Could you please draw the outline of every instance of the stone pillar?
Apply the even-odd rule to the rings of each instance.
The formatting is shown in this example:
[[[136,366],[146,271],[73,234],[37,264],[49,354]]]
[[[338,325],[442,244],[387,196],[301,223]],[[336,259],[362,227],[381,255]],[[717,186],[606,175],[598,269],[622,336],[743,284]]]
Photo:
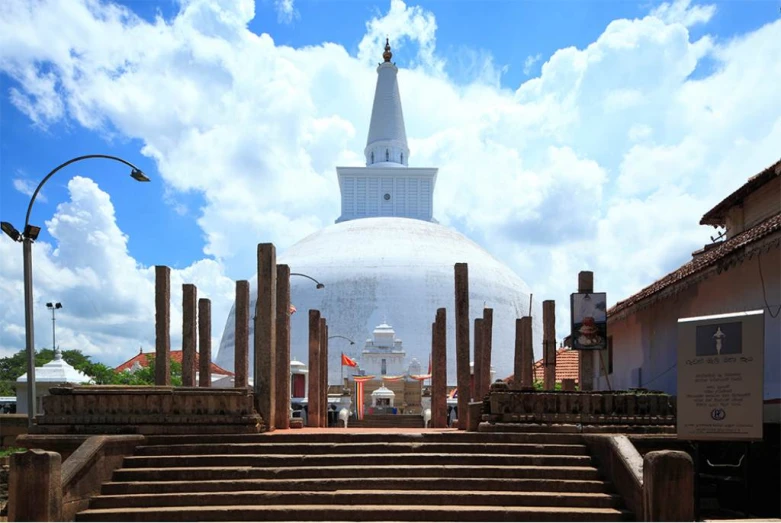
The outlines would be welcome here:
[[[543,303],[543,354],[544,376],[544,390],[555,390],[556,376],[555,377],[556,355],[555,318],[555,300],[545,300]]]
[[[277,265],[277,284],[276,343],[276,368],[275,395],[276,401],[275,412],[276,416],[275,427],[279,429],[288,429],[290,425],[291,372],[290,363],[290,269],[288,265]]]
[[[431,424],[432,428],[443,428],[447,427],[447,367],[446,344],[446,308],[439,308],[436,313],[436,317],[433,327],[433,332],[431,393],[432,395],[432,415]]]
[[[575,384],[575,380],[570,378],[571,379],[563,379],[562,382],[562,389],[563,391],[574,392],[576,388]]]
[[[318,310],[309,310],[309,369],[308,392],[308,427],[320,427],[321,398],[319,390],[320,386],[320,313]]]
[[[170,268],[166,266],[155,266],[155,305],[156,309],[155,322],[156,341],[155,346],[155,386],[171,386],[170,369]]]
[[[534,384],[534,361],[532,329],[532,316],[528,316],[520,318],[521,340],[521,387],[533,388]]]
[[[466,431],[468,419],[468,407],[470,392],[470,364],[469,307],[468,264],[464,263],[455,263],[455,290],[456,356],[458,398],[458,428]]]
[[[234,382],[235,388],[246,388],[248,385],[248,364],[249,342],[249,321],[250,292],[249,281],[245,280],[236,281],[235,316],[234,364]]]
[[[644,521],[695,521],[694,468],[693,460],[687,452],[665,450],[648,452],[643,458],[643,497]]]
[[[254,396],[256,409],[263,419],[268,431],[273,431],[275,427],[275,363],[276,341],[276,280],[277,270],[275,246],[271,243],[258,244],[257,255],[257,281],[258,287],[255,318],[254,345]]]
[[[514,356],[513,363],[513,382],[512,389],[519,390],[522,388],[522,377],[523,361],[522,344],[521,340],[522,338],[521,331],[522,333],[521,319],[517,318],[515,322]]]
[[[489,308],[484,308],[483,315],[482,335],[481,364],[480,368],[481,376],[480,380],[481,386],[479,395],[475,400],[480,401],[489,393],[491,382],[492,339],[493,309]]]
[[[327,427],[327,413],[328,403],[327,399],[328,383],[328,343],[327,339],[328,333],[327,320],[321,316],[320,321],[320,385],[321,383],[320,392],[321,401],[320,406],[320,427]]]
[[[211,303],[210,299],[202,298],[198,300],[198,320],[199,342],[199,377],[198,381],[200,387],[211,387]]]
[[[593,351],[580,351],[579,358],[579,385],[581,391],[589,391],[593,390],[594,369],[594,358]],[[589,271],[581,271],[578,275],[578,293],[593,293],[593,272]]]
[[[63,493],[61,475],[61,457],[58,453],[35,449],[20,453],[11,454],[8,497],[8,521],[63,521],[62,511]]]
[[[183,325],[182,334],[182,385],[186,387],[195,387],[196,361],[196,348],[198,335],[197,328],[197,289],[195,285],[191,284],[182,284],[183,295],[182,310]]]
[[[483,333],[483,327],[484,321],[481,317],[474,320],[474,327],[473,340],[474,346],[472,378],[471,382],[472,388],[470,395],[471,401],[480,401],[482,398],[481,394],[483,389],[482,379],[483,377],[482,369]]]

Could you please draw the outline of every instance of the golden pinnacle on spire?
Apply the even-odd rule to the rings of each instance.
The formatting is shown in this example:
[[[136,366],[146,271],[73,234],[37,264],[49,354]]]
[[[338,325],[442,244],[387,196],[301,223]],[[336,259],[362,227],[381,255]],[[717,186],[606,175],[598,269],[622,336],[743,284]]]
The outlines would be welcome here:
[[[386,42],[384,50],[383,57],[385,62],[390,62],[392,57],[391,48],[389,44],[389,40],[386,36]]]

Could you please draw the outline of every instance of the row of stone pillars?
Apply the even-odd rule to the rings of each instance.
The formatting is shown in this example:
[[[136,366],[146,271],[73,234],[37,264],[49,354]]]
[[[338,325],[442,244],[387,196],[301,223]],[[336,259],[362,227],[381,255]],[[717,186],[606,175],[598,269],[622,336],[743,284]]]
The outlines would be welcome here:
[[[196,387],[196,345],[198,352],[198,387],[211,387],[211,300],[205,298],[197,299],[197,287],[192,284],[183,284],[182,368],[182,386]],[[170,351],[170,268],[166,266],[155,266],[155,333],[155,386],[171,386]]]
[[[482,318],[474,319],[474,390],[470,381],[470,341],[468,264],[458,262],[455,266],[455,305],[456,359],[458,398],[458,429],[466,429],[468,405],[471,398],[483,398],[490,390],[490,377],[492,342],[493,312],[492,308],[484,308]],[[446,399],[447,391],[446,308],[439,308],[432,326],[432,409],[431,427],[442,428],[447,426],[447,410]],[[532,320],[531,315],[516,319],[514,365],[515,389],[533,389],[533,373],[534,361],[532,335]],[[556,370],[555,300],[544,300],[543,305],[543,346],[544,390],[555,390]],[[593,390],[593,355],[587,351],[580,358],[579,381],[582,390]],[[593,272],[583,271],[579,275],[578,292],[593,292]]]
[[[252,320],[254,324],[254,398],[256,410],[262,417],[267,430],[287,429],[290,425],[290,268],[286,265],[277,265],[274,244],[258,244],[257,257],[257,302]],[[199,387],[211,387],[211,302],[204,298],[198,299],[195,285],[183,284],[183,329],[182,346],[183,386],[195,386],[195,345],[199,346]],[[310,311],[309,426],[324,427],[327,416],[327,324],[318,311]],[[170,268],[156,265],[156,362],[155,385],[170,386]],[[249,280],[236,281],[235,322],[234,387],[248,388],[250,297]]]

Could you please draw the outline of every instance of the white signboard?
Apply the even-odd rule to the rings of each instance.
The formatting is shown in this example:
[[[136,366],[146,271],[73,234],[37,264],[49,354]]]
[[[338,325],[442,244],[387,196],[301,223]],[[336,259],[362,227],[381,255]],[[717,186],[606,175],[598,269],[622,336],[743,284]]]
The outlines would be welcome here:
[[[678,320],[677,430],[678,438],[692,440],[762,440],[764,328],[764,310],[748,312],[693,318],[683,318]]]

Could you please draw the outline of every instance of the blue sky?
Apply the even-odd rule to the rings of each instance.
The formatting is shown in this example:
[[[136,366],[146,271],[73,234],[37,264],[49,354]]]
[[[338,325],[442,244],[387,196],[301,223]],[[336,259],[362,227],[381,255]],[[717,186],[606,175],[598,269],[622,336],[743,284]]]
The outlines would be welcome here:
[[[31,188],[53,167],[74,156],[95,153],[118,155],[144,169],[154,183],[134,183],[124,165],[97,159],[66,168],[47,184],[33,211],[32,222],[40,226],[57,217],[56,235],[45,226],[38,243],[45,261],[35,267],[43,302],[73,293],[96,293],[92,304],[101,304],[133,279],[92,287],[70,282],[80,270],[67,255],[69,238],[91,237],[90,254],[137,272],[139,290],[150,281],[150,266],[164,264],[225,290],[232,279],[251,277],[254,243],[269,238],[283,248],[333,221],[339,213],[335,165],[360,165],[381,41],[389,33],[397,63],[413,164],[441,167],[434,212],[440,222],[463,231],[516,271],[532,287],[564,304],[577,270],[593,267],[615,302],[682,264],[714,232],[696,225],[700,215],[753,174],[779,157],[781,107],[771,85],[779,85],[779,12],[779,1],[646,3],[642,2],[442,1],[398,2],[260,0],[253,2],[164,1],[92,2],[44,2],[46,8],[15,0],[0,6],[0,217],[21,227]],[[81,311],[62,338],[115,362],[129,347],[150,342],[150,334],[108,329]],[[14,352],[23,342],[16,249],[4,238],[0,314],[0,354]],[[138,319],[151,312],[140,296],[125,297]],[[98,207],[111,231],[107,232],[84,217]],[[214,304],[215,323],[221,324],[231,303],[227,298]],[[590,206],[572,206],[568,193],[590,198]],[[276,194],[277,200],[262,195],[248,204],[246,192]],[[117,275],[96,273],[97,280],[110,283]],[[495,201],[516,194],[500,211]],[[597,240],[582,245],[583,231]],[[620,259],[623,278],[614,276]],[[472,185],[491,176],[494,183]]]
[[[512,1],[468,2],[429,1],[414,4],[436,15],[438,53],[447,61],[446,72],[457,84],[469,84],[475,77],[472,53],[489,53],[498,69],[507,68],[501,75],[501,88],[515,89],[528,78],[538,75],[545,59],[559,49],[571,46],[582,48],[594,41],[613,19],[644,17],[654,4],[625,1],[567,2]],[[203,256],[204,243],[201,231],[194,219],[204,201],[198,193],[177,193],[175,202],[188,208],[188,215],[180,215],[173,206],[159,204],[167,200],[165,185],[136,186],[124,174],[125,166],[102,161],[89,161],[68,169],[47,185],[44,192],[47,202],[39,201],[34,208],[32,220],[39,224],[52,213],[56,204],[67,198],[66,181],[70,175],[79,174],[93,178],[111,195],[121,227],[129,237],[129,248],[138,261],[146,265],[159,263],[159,237],[166,237],[166,245],[175,246],[172,256],[166,256],[166,263],[176,267],[185,267]],[[42,131],[10,102],[8,90],[20,84],[6,74],[0,74],[0,85],[2,176],[0,187],[4,217],[14,217],[13,222],[22,222],[29,198],[15,190],[13,180],[21,177],[33,184],[62,161],[83,154],[112,154],[130,160],[154,178],[157,173],[155,163],[141,154],[142,141],[124,136],[110,137],[85,129],[71,121],[63,120]],[[315,46],[325,41],[340,43],[353,55],[364,35],[366,20],[387,10],[387,2],[304,1],[295,4],[296,15],[290,23],[280,23],[274,1],[256,1],[256,16],[247,26],[255,34],[269,33],[277,44],[294,47]],[[755,29],[778,18],[778,1],[727,2],[709,2],[718,8],[707,26],[694,26],[690,31],[693,40],[706,33],[725,40]],[[169,21],[179,12],[180,2],[131,1],[118,2],[151,23],[158,15]],[[713,64],[704,59],[694,76],[707,75]],[[397,62],[402,68],[409,63],[409,55],[397,52]],[[525,70],[526,59],[540,57]],[[52,241],[44,228],[41,239]]]

